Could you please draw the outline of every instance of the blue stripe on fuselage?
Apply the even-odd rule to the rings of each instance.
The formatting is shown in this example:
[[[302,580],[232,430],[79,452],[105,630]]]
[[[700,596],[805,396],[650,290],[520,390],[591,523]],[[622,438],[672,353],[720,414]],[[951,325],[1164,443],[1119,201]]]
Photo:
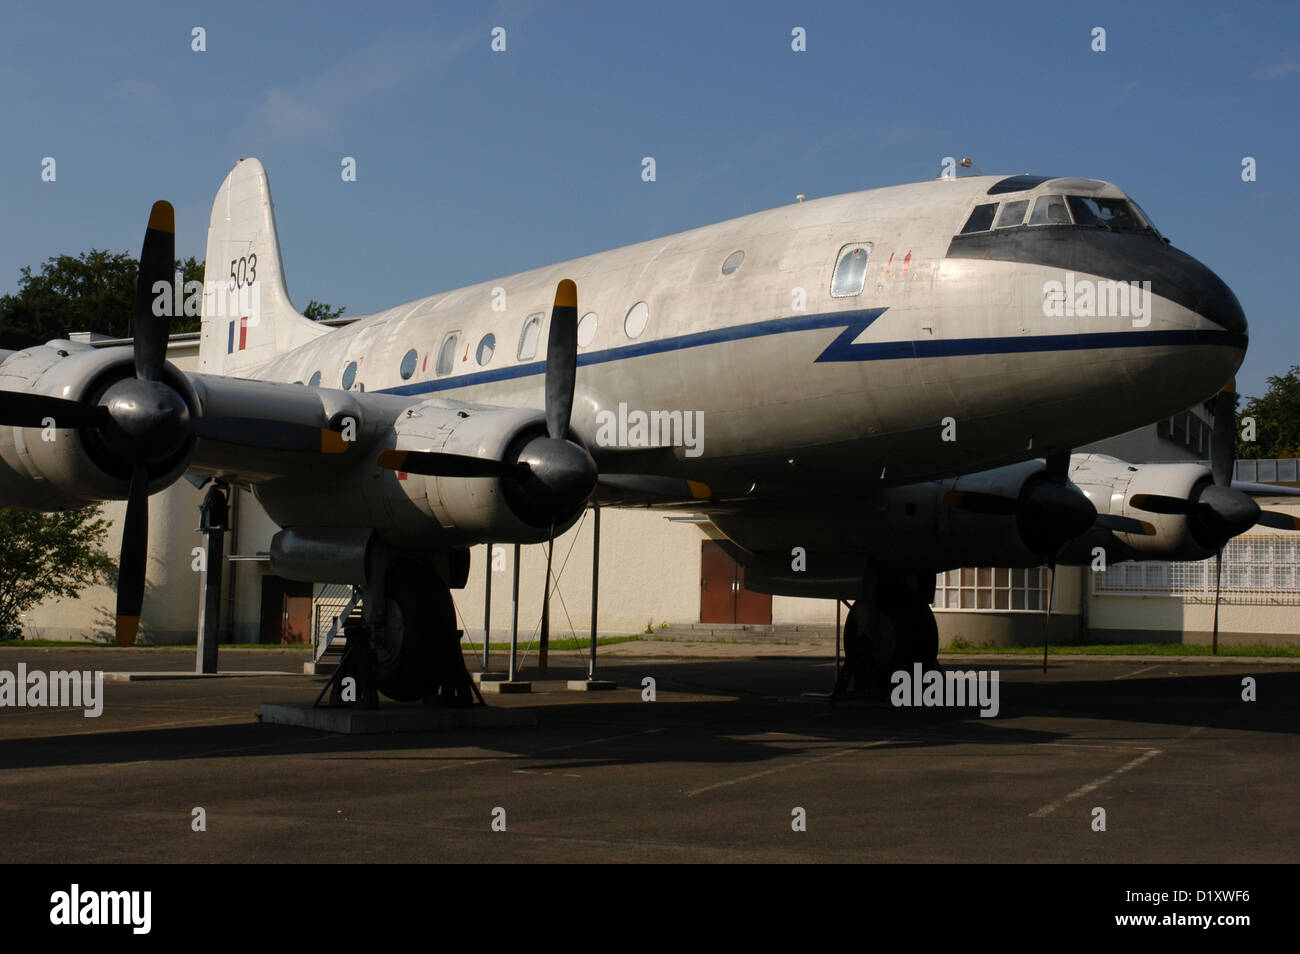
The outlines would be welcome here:
[[[579,354],[577,363],[580,367],[746,339],[814,329],[844,328],[816,359],[814,363],[1057,351],[1137,347],[1156,345],[1226,345],[1246,349],[1246,336],[1224,331],[1171,330],[1167,331],[1129,331],[1074,334],[853,343],[856,338],[886,311],[884,307],[864,310],[789,317],[728,327]],[[545,361],[535,361],[513,366],[382,389],[378,394],[417,395],[544,374]]]

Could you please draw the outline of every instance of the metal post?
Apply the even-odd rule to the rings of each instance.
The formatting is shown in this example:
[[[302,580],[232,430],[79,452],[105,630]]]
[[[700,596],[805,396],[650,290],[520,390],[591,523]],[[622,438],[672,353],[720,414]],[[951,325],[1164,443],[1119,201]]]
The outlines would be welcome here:
[[[508,674],[508,679],[511,683],[516,681],[517,668],[516,664],[517,654],[520,568],[521,545],[516,543],[514,546],[511,631]]]
[[[214,674],[218,672],[219,618],[220,614],[223,553],[223,535],[227,528],[228,514],[226,496],[215,484],[207,493],[200,510],[200,528],[205,534],[203,581],[203,598],[200,607],[196,653],[196,673]]]
[[[482,672],[488,672],[489,666],[491,599],[491,589],[493,566],[493,544],[486,544],[485,583],[484,638]]]
[[[592,572],[592,589],[589,666],[588,679],[594,681],[596,670],[598,593],[600,534],[600,515],[599,504],[594,504],[593,509],[593,549]]]

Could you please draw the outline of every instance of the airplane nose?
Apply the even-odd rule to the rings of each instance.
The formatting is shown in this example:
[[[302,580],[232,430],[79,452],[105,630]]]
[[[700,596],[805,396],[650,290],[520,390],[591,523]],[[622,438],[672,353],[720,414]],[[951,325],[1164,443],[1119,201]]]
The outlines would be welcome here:
[[[1171,247],[1167,252],[1175,259],[1172,280],[1180,289],[1182,302],[1193,311],[1234,335],[1247,336],[1248,330],[1246,319],[1238,299],[1224,281],[1206,266],[1191,256]]]

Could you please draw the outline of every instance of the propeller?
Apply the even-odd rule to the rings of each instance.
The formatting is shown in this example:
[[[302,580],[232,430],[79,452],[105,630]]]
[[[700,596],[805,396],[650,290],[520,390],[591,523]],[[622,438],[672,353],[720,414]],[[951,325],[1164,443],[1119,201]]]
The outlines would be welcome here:
[[[1262,510],[1247,492],[1266,493],[1270,488],[1245,484],[1234,486],[1232,479],[1235,466],[1235,382],[1230,381],[1212,401],[1213,418],[1210,453],[1210,481],[1196,486],[1188,498],[1157,494],[1134,494],[1129,501],[1132,507],[1154,513],[1185,516],[1194,521],[1193,530],[1198,541],[1215,549],[1215,594],[1211,652],[1217,655],[1223,547],[1233,538],[1258,524],[1284,530],[1300,530],[1300,520],[1288,514]]]
[[[431,451],[407,450],[387,450],[380,453],[377,461],[382,468],[429,476],[500,479],[510,502],[528,522],[539,527],[549,527],[546,577],[539,647],[539,672],[546,673],[549,642],[550,569],[556,525],[585,503],[595,488],[598,476],[596,464],[585,448],[568,438],[576,384],[577,352],[577,290],[574,281],[565,278],[557,286],[551,315],[544,382],[546,434],[529,438],[508,461]]]
[[[194,437],[251,447],[330,454],[344,454],[350,446],[338,432],[310,425],[255,418],[193,416],[185,398],[163,380],[168,340],[167,317],[154,314],[155,289],[160,282],[169,287],[173,279],[175,256],[174,207],[162,200],[152,206],[140,258],[133,312],[133,375],[112,383],[93,404],[33,393],[0,391],[0,426],[43,428],[53,422],[56,427],[94,432],[115,456],[130,466],[118,570],[115,634],[118,646],[132,646],[137,639],[144,594],[148,545],[148,506],[150,466],[175,457]]]

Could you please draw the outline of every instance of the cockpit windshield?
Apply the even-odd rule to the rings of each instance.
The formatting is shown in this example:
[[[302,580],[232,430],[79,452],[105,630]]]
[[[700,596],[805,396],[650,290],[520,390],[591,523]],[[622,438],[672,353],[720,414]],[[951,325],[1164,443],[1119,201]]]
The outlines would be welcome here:
[[[1075,226],[1121,232],[1146,232],[1159,236],[1149,218],[1137,203],[1125,198],[1081,195],[1051,194],[1037,195],[1030,210],[1028,198],[996,203],[985,203],[976,206],[960,231],[961,235],[998,230],[1045,226]]]
[[[1123,199],[1071,195],[1066,197],[1076,225],[1102,228],[1115,231],[1145,231],[1145,226],[1134,213],[1128,202]]]

